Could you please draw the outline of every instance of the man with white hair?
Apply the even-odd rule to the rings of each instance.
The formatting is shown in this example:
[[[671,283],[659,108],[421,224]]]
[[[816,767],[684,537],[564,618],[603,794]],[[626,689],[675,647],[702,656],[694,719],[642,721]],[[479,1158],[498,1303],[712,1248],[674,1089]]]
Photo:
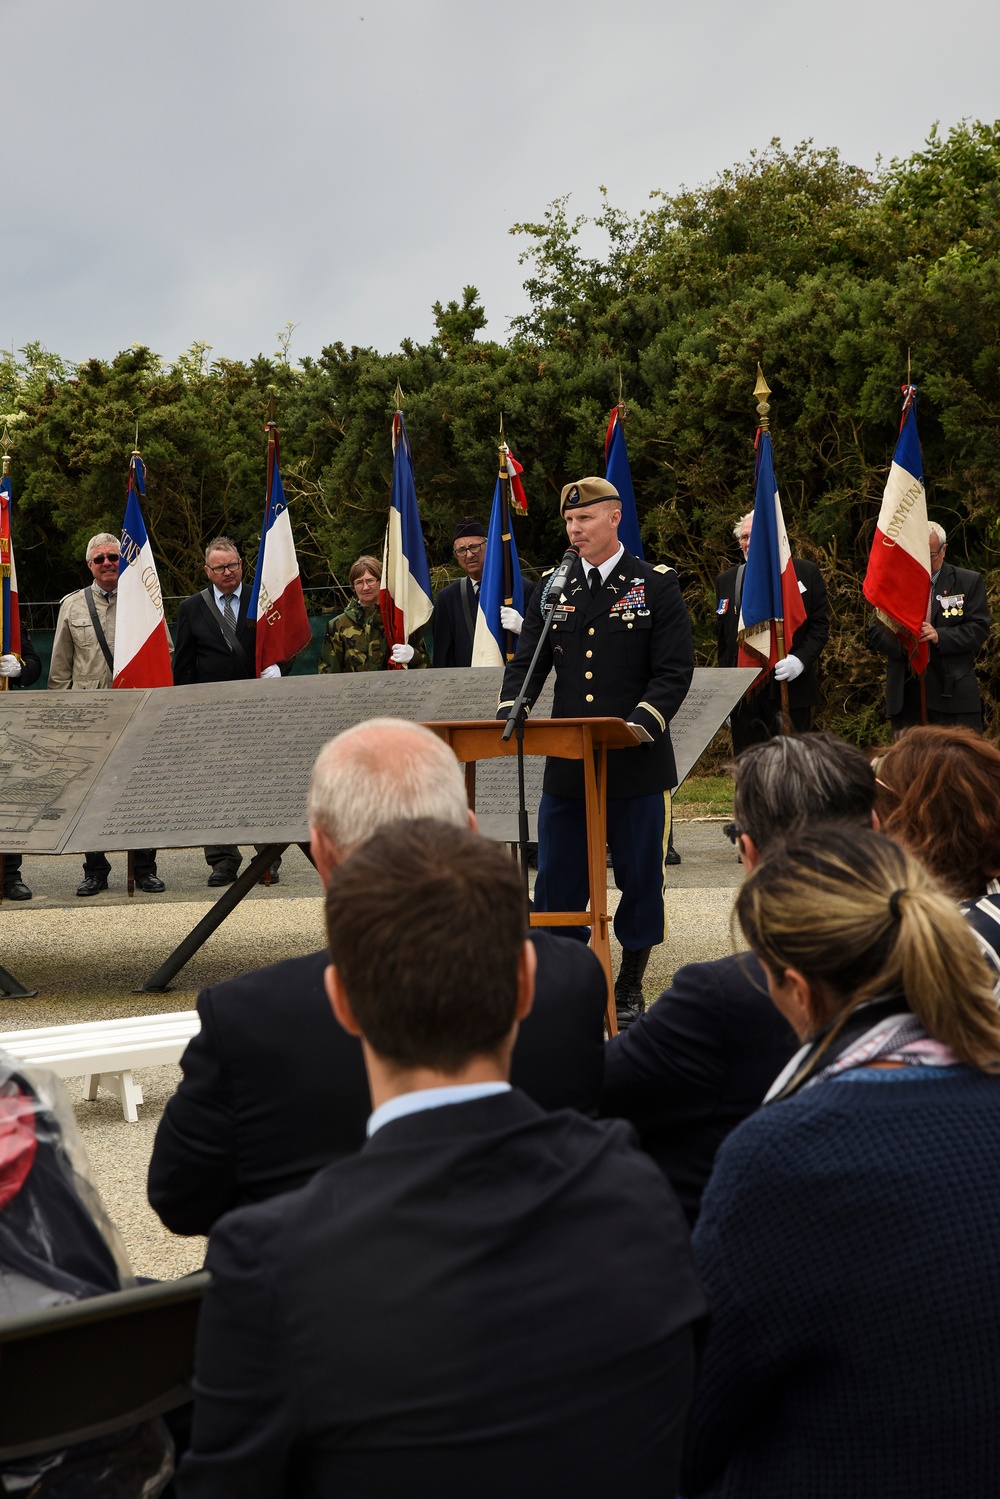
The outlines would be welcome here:
[[[324,988],[326,948],[203,990],[197,1003],[202,1028],[181,1057],[182,1081],[160,1121],[149,1170],[149,1200],[168,1228],[180,1234],[205,1234],[225,1211],[303,1186],[320,1168],[362,1149],[371,1103],[360,1043],[336,1024]],[[308,800],[312,855],[325,888],[337,866],[379,828],[402,819],[431,818],[459,827],[477,826],[467,804],[463,772],[451,749],[425,727],[395,719],[373,719],[345,731],[323,747],[314,766]],[[538,967],[534,1007],[521,1026],[513,1056],[512,1081],[546,1109],[570,1107],[595,1115],[603,1080],[605,979],[598,960],[583,944],[547,932],[533,931]]]
[[[815,666],[829,634],[827,593],[822,575],[816,564],[795,556],[793,563],[807,617],[786,647],[788,654],[759,686],[755,683],[729,716],[734,756],[751,744],[763,742],[781,730],[780,682],[787,682],[791,723],[795,733],[810,730],[812,709],[821,699]],[[732,529],[743,556],[743,562],[722,572],[716,580],[718,665],[725,668],[738,665],[738,630],[745,568],[753,522],[753,511],[741,517]]]
[[[64,597],[58,611],[47,686],[52,690],[91,690],[111,688],[113,684],[116,609],[120,556],[119,539],[109,533],[97,533],[87,544],[85,558],[93,580],[91,584]],[[107,888],[111,865],[103,851],[86,853],[82,881],[76,889],[77,896],[90,897]],[[156,849],[139,849],[134,852],[135,888],[148,893],[162,893],[166,887],[157,876]]]
[[[946,561],[947,537],[943,526],[929,521],[929,543],[932,574],[927,616],[922,627],[920,639],[929,643],[929,660],[925,678],[928,722],[967,726],[982,732],[982,707],[973,659],[990,633],[990,613],[982,574],[954,566]],[[920,683],[910,668],[908,653],[895,634],[873,617],[868,629],[869,646],[887,658],[886,681],[886,711],[894,732],[921,723]]]

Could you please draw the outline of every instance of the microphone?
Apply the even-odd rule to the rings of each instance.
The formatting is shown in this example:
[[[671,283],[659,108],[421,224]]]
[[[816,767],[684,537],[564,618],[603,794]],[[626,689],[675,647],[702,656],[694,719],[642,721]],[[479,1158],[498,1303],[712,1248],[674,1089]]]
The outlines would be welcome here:
[[[559,600],[575,561],[579,558],[580,552],[578,548],[571,545],[566,550],[552,577],[546,596],[546,605],[548,609],[553,609]]]

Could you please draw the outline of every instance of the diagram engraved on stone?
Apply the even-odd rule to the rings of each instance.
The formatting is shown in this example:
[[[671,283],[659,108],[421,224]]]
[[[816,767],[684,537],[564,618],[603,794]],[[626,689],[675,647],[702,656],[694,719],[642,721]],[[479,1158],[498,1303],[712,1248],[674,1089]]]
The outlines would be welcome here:
[[[0,710],[0,848],[33,853],[60,853],[71,836],[108,756],[147,694],[106,692],[88,694],[43,694],[7,695]]]

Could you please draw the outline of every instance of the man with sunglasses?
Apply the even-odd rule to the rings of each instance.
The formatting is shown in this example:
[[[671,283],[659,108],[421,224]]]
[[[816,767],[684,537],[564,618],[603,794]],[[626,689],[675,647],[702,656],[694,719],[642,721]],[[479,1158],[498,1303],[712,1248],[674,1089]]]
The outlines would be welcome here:
[[[205,572],[209,585],[197,594],[182,601],[178,611],[173,670],[175,685],[256,679],[255,624],[247,618],[250,588],[244,587],[242,559],[236,543],[226,536],[217,536],[205,548]],[[205,857],[212,870],[207,882],[211,888],[234,883],[242,858],[238,846],[214,845],[205,847]],[[281,677],[281,669],[276,664],[263,669],[262,678]],[[277,883],[280,857],[271,868],[270,883]]]
[[[113,687],[113,665],[120,548],[118,539],[109,533],[98,533],[88,541],[85,558],[93,580],[91,585],[70,594],[61,601],[55,631],[47,686],[52,690],[93,690]],[[103,851],[86,853],[83,879],[76,891],[77,896],[90,897],[106,889],[111,865]],[[156,849],[135,850],[134,867],[136,888],[146,893],[162,893],[166,887],[157,875]]]

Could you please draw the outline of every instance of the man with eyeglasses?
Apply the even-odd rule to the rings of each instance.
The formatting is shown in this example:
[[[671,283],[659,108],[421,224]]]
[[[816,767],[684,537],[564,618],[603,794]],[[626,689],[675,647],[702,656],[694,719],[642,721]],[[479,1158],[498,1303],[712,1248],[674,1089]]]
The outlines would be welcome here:
[[[173,669],[175,685],[255,679],[256,675],[255,624],[247,618],[250,589],[244,586],[241,555],[234,541],[223,535],[210,540],[205,550],[205,572],[209,585],[199,593],[182,601],[178,613]],[[213,869],[206,882],[213,888],[234,883],[242,858],[238,846],[214,845],[205,847],[206,860]],[[261,678],[281,677],[279,666],[266,666]],[[277,883],[279,858],[271,868],[270,883]]]
[[[487,532],[480,522],[468,517],[459,521],[453,534],[453,554],[467,576],[443,588],[436,600],[433,621],[433,666],[437,668],[448,667],[470,667],[478,608],[478,592],[484,569]]]
[[[928,723],[970,727],[982,732],[982,706],[973,660],[990,633],[990,612],[982,574],[952,565],[946,561],[947,537],[944,528],[936,522],[928,523],[931,576],[926,618],[921,629],[921,639],[929,644],[929,660],[925,678]],[[886,657],[886,716],[890,718],[893,732],[921,723],[920,682],[910,668],[908,653],[895,634],[873,617],[866,632],[870,648]]]
[[[118,539],[109,533],[98,533],[89,540],[84,557],[93,579],[91,585],[68,595],[60,602],[47,685],[50,690],[93,690],[113,687],[113,665],[120,548]],[[111,866],[104,852],[88,852],[85,856],[83,880],[75,890],[78,897],[91,897],[106,889]],[[156,849],[135,850],[134,867],[136,888],[146,893],[162,893],[166,887],[157,875]]]

